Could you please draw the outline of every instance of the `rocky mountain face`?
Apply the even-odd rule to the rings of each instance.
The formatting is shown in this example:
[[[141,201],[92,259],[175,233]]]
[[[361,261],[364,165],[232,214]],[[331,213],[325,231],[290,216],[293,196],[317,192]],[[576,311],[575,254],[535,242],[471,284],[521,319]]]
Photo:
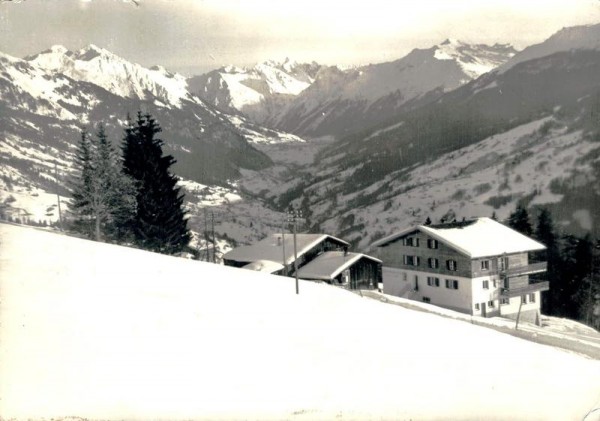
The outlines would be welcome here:
[[[316,63],[299,63],[286,58],[283,62],[267,61],[250,68],[241,68],[233,66],[226,66],[202,75],[193,77],[188,80],[190,90],[204,100],[218,109],[230,113],[242,113],[258,123],[264,123],[276,108],[288,102],[312,84],[321,66]]]
[[[600,49],[600,24],[595,25],[588,25],[564,28],[553,35],[544,42],[527,47],[498,68],[499,72],[503,72],[519,63],[553,54],[557,52],[573,50],[596,50]]]

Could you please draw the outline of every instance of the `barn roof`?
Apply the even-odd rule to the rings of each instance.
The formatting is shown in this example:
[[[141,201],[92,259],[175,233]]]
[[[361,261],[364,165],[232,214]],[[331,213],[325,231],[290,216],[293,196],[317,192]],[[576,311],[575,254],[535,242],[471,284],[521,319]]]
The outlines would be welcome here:
[[[282,239],[282,234],[273,234],[252,245],[238,247],[230,251],[223,256],[224,259],[250,263],[261,260],[265,260],[283,263],[283,253],[285,248],[285,260],[286,264],[291,264],[294,260],[294,245],[293,234],[284,234]],[[328,239],[331,239],[345,246],[349,247],[349,243],[335,237],[324,234],[297,234],[297,256],[301,256],[320,243]]]
[[[468,221],[456,223],[433,225],[421,225],[407,229],[376,241],[373,246],[385,246],[406,236],[412,232],[419,231],[424,233],[471,258],[475,258],[542,250],[546,249],[544,245],[490,218],[484,217]]]
[[[323,253],[307,264],[298,270],[298,277],[306,279],[330,280],[336,277],[344,270],[364,258],[381,264],[380,260],[370,256],[358,253],[346,253],[339,251],[332,251]]]

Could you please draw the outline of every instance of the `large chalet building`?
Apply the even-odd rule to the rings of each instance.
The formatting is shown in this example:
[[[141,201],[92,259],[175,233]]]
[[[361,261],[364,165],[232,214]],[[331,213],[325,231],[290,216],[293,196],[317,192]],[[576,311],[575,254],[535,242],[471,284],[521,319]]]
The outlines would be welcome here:
[[[468,314],[486,317],[499,316],[524,320],[538,323],[540,313],[541,293],[549,288],[549,282],[532,281],[530,275],[546,272],[547,262],[530,263],[530,253],[546,250],[544,245],[489,218],[478,218],[473,220],[435,225],[420,225],[378,240],[373,245],[377,250],[376,255],[384,262],[383,273],[383,293],[430,303]]]

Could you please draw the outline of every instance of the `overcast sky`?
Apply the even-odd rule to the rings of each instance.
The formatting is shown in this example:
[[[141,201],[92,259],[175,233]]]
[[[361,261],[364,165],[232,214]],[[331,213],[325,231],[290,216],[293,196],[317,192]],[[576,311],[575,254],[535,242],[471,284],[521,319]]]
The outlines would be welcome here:
[[[600,23],[600,0],[359,0],[139,0],[139,7],[127,0],[0,0],[0,51],[18,57],[36,53],[59,43],[70,49],[78,49],[90,43],[96,44],[130,60],[146,66],[161,64],[170,69],[189,74],[200,73],[226,64],[249,65],[269,59],[281,60],[288,56],[299,61],[315,61],[326,64],[354,65],[381,62],[400,58],[414,48],[427,48],[450,37],[473,43],[511,43],[519,48],[542,41],[562,27],[585,24]]]

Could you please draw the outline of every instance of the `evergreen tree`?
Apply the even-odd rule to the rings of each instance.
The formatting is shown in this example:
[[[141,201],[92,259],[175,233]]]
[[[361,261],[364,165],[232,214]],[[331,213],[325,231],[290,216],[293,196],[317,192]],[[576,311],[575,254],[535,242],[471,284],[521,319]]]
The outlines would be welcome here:
[[[96,239],[100,240],[103,235],[116,240],[125,240],[128,236],[128,230],[127,223],[135,213],[136,204],[135,199],[136,190],[133,180],[122,172],[122,166],[121,159],[117,154],[112,144],[107,138],[103,125],[99,124],[97,136],[98,140],[97,149],[95,179],[96,192],[95,197],[97,202],[96,211]]]
[[[183,206],[184,197],[180,192],[180,188],[176,187],[177,178],[168,171],[175,161],[171,155],[163,155],[162,147],[164,142],[155,136],[162,130],[150,114],[138,113],[136,125],[129,123],[125,129],[123,144],[123,172],[135,180],[137,189],[136,200],[137,206],[136,213],[129,223],[133,231],[136,243],[145,249],[170,254],[182,251],[188,244],[191,238]]]
[[[563,266],[562,258],[560,253],[558,241],[550,213],[546,208],[542,208],[538,214],[537,223],[534,235],[536,239],[546,246],[546,251],[543,257],[547,264],[547,271],[545,275],[550,283],[550,290],[542,295],[542,312],[546,314],[555,314],[564,312],[564,279],[561,275],[561,269]]]
[[[584,238],[578,239],[574,252],[574,259],[575,264],[573,268],[572,275],[571,289],[569,291],[573,305],[570,312],[569,317],[577,318],[582,321],[586,321],[587,311],[591,303],[589,301],[593,295],[594,286],[596,278],[594,268],[593,253],[594,245],[588,233]]]
[[[86,129],[82,129],[77,152],[75,156],[75,169],[78,173],[77,177],[71,181],[72,199],[69,208],[73,216],[73,229],[78,232],[83,234],[89,238],[93,238],[93,226],[92,217],[93,213],[92,199],[94,172],[92,146]]]
[[[533,232],[531,224],[529,220],[529,215],[527,209],[520,204],[519,204],[514,212],[510,214],[508,221],[508,225],[512,228],[521,233],[528,236],[531,236]]]
[[[73,184],[71,211],[74,216],[74,229],[98,241],[113,239],[121,239],[125,236],[120,232],[121,220],[130,218],[135,208],[134,196],[135,192],[133,182],[121,172],[119,159],[105,133],[104,126],[100,123],[97,134],[97,140],[94,144],[90,139],[86,131],[82,131],[76,162],[79,170],[79,176]]]
[[[428,216],[425,221],[424,225],[428,226],[432,224],[432,221],[429,216]]]

